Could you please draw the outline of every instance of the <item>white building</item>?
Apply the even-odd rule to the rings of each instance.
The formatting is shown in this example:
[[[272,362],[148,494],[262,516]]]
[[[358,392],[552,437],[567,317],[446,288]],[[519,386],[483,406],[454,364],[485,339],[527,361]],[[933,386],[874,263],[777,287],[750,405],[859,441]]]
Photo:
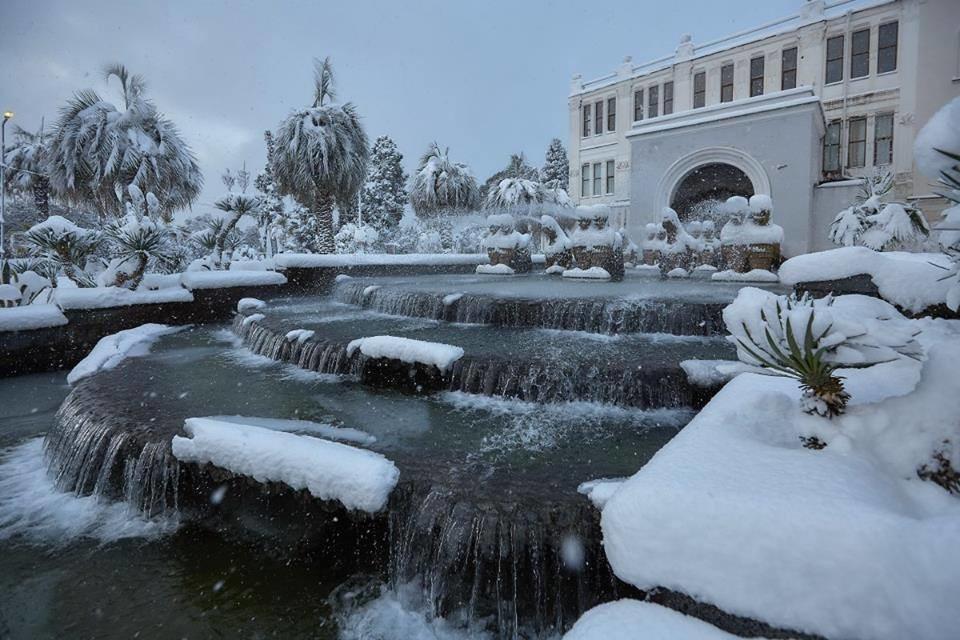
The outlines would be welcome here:
[[[896,174],[896,196],[916,200],[931,215],[943,207],[926,178],[915,172],[912,149],[914,137],[938,108],[960,93],[960,0],[808,0],[795,15],[699,46],[684,35],[675,54],[636,66],[628,57],[616,72],[585,82],[575,75],[569,102],[571,196],[578,204],[609,203],[622,217],[622,222],[635,236],[647,222],[658,221],[662,206],[673,206],[683,218],[698,218],[705,201],[764,192],[774,197],[776,222],[785,228],[787,255],[828,247],[827,229],[835,213],[849,204],[859,187],[852,179],[872,173],[875,166],[889,165]]]

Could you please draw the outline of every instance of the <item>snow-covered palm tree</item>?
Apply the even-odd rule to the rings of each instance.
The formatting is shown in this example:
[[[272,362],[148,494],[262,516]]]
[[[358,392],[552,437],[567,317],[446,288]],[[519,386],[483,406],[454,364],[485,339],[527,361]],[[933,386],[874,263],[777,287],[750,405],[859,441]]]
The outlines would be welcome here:
[[[334,104],[333,74],[330,58],[321,61],[315,59],[315,93],[313,105],[309,108],[293,112],[281,122],[275,135],[276,145],[274,152],[273,167],[279,194],[291,196],[318,218],[319,234],[317,245],[320,253],[333,253],[335,249],[333,226],[333,209],[338,202],[345,205],[353,200],[365,181],[369,154],[368,138],[352,103]]]
[[[414,176],[410,196],[410,203],[418,216],[424,217],[456,210],[468,210],[477,208],[480,202],[479,190],[477,182],[468,166],[462,163],[453,163],[449,157],[449,149],[441,149],[435,141],[422,156],[417,172]]]
[[[242,217],[246,215],[256,217],[262,204],[262,200],[259,196],[243,193],[226,195],[215,203],[215,207],[228,214],[223,218],[223,223],[214,233],[214,243],[212,259],[214,267],[219,269],[230,259],[224,260],[224,252],[227,239]]]
[[[45,220],[49,215],[49,179],[46,174],[47,142],[44,137],[43,123],[38,133],[31,133],[18,126],[14,127],[13,143],[4,150],[4,157],[7,168],[7,187],[15,191],[32,194],[37,213],[41,220]]]
[[[141,76],[129,72],[122,64],[112,64],[105,69],[106,81],[116,78],[121,84],[123,102],[120,109],[90,89],[77,92],[62,110],[51,145],[48,168],[51,184],[56,193],[71,203],[94,208],[102,218],[124,216],[129,196],[128,185],[134,185],[144,194],[153,193],[163,204],[162,218],[169,220],[175,210],[189,206],[199,194],[202,186],[202,176],[194,155],[172,122],[159,113],[153,103],[144,97],[145,81]]]

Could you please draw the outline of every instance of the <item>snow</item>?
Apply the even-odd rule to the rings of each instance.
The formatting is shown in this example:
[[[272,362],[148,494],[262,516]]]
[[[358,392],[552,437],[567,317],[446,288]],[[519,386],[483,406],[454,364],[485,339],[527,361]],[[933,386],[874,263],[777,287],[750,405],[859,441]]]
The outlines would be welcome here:
[[[781,283],[792,286],[798,283],[840,279],[863,274],[869,275],[884,299],[910,312],[920,312],[931,306],[943,303],[950,285],[949,281],[940,280],[950,265],[949,259],[940,253],[877,252],[865,247],[843,247],[831,250],[797,256],[785,261],[778,271]]]
[[[256,323],[264,319],[265,315],[261,313],[256,313],[248,315],[244,318],[242,322],[242,326],[247,326],[253,323]]]
[[[142,304],[156,304],[178,302],[192,302],[194,298],[191,292],[181,287],[174,288],[170,287],[153,290],[132,290],[120,287],[62,288],[58,286],[53,296],[54,301],[64,310],[77,309],[94,309],[119,307]]]
[[[597,509],[602,509],[611,496],[616,492],[626,479],[624,478],[602,478],[581,483],[577,488],[577,492],[582,495],[586,496]]]
[[[690,274],[685,268],[677,267],[668,272],[666,275],[669,278],[688,278]]]
[[[937,111],[917,135],[914,144],[914,156],[917,167],[926,177],[932,180],[938,180],[942,178],[941,172],[950,170],[956,162],[948,157],[938,152],[937,149],[960,154],[960,96],[953,99]]]
[[[960,546],[960,501],[935,484],[918,479],[916,469],[946,437],[959,441],[960,380],[954,372],[960,355],[960,322],[924,319],[909,322],[918,329],[929,357],[924,364],[903,360],[863,370],[841,370],[852,399],[847,413],[830,420],[802,413],[797,405],[800,391],[794,380],[746,373],[736,377],[674,438],[608,500],[601,515],[606,555],[617,576],[643,590],[660,586],[687,593],[737,615],[747,616],[778,626],[830,637],[854,637],[875,640],[948,638],[954,636],[960,617],[955,604],[960,600]],[[816,436],[828,444],[818,452],[801,446],[800,436]],[[957,464],[960,450],[945,453]]]
[[[729,270],[719,271],[711,274],[711,279],[718,281],[760,282],[778,282],[780,279],[778,275],[766,270],[760,269],[753,269],[744,273]]]
[[[514,275],[515,271],[507,264],[500,263],[495,265],[483,264],[478,264],[475,271],[477,274],[494,275]]]
[[[601,267],[594,266],[587,269],[576,268],[564,270],[562,276],[566,278],[593,279],[610,279],[611,277],[608,271],[607,271]]]
[[[499,214],[487,215],[486,222],[487,226],[506,227],[513,229],[515,223],[515,218],[510,214],[503,213]]]
[[[436,366],[441,372],[445,372],[452,364],[464,355],[464,350],[457,346],[391,336],[373,336],[354,340],[349,343],[347,349],[348,355],[352,355],[355,350],[359,349],[362,354],[369,358],[382,358],[395,359],[409,363],[417,363]]]
[[[622,599],[597,606],[585,613],[567,634],[563,636],[563,640],[734,640],[737,638],[703,621],[654,603],[628,599]]]
[[[333,426],[329,424],[297,419],[286,419],[255,417],[235,415],[217,415],[215,416],[207,416],[206,419],[229,423],[259,427],[276,431],[301,433],[317,436],[323,438],[366,445],[374,444],[377,438],[366,432],[357,429]]]
[[[336,500],[349,509],[374,513],[383,509],[399,478],[399,472],[394,463],[380,454],[340,443],[257,426],[204,418],[188,418],[183,426],[187,437],[173,436],[172,452],[179,461],[203,464],[209,463],[240,475],[251,477],[260,482],[281,482],[296,490],[308,490],[313,496],[322,500]]]
[[[286,333],[286,340],[291,342],[295,341],[300,344],[304,343],[314,336],[315,332],[313,330],[297,329],[296,330],[292,330]]]
[[[721,386],[739,374],[748,371],[757,371],[755,368],[739,361],[690,359],[681,361],[680,365],[686,374],[689,382],[697,386],[709,388]]]
[[[454,294],[449,294],[443,297],[442,304],[447,307],[455,303],[463,297],[464,293],[452,293]]]
[[[151,323],[106,336],[99,340],[90,353],[73,368],[67,377],[67,382],[72,385],[81,379],[103,370],[115,368],[126,358],[145,355],[149,352],[149,348],[159,337],[179,331],[187,327],[173,327],[166,325]]]
[[[12,284],[0,284],[0,301],[7,302],[18,302],[21,298],[21,294],[19,289]]]
[[[747,219],[739,224],[728,222],[721,228],[720,239],[722,244],[727,245],[772,244],[779,244],[783,242],[784,233],[781,226],[771,223],[764,225],[756,224],[751,220]]]
[[[751,213],[759,213],[764,211],[771,212],[773,211],[773,205],[772,200],[769,195],[763,194],[755,194],[749,198],[749,209]]]
[[[488,234],[483,240],[484,248],[491,249],[515,249],[527,247],[530,241],[530,234],[522,234],[514,230],[508,232],[500,231],[494,234]]]
[[[235,260],[230,263],[229,270],[232,271],[271,271],[275,270],[276,266],[273,260]]]
[[[24,306],[5,308],[0,307],[0,331],[18,331],[66,325],[68,320],[57,306],[52,304],[37,304]]]
[[[191,290],[254,286],[277,285],[286,284],[287,280],[281,273],[269,271],[188,271],[181,276],[182,285]]]
[[[363,289],[362,294],[364,298],[368,297],[368,296],[383,287],[380,285],[369,285]]]
[[[182,288],[180,282],[180,273],[167,274],[155,273],[145,273],[140,285],[140,290],[157,290],[161,289],[174,288],[178,289]]]
[[[417,265],[423,266],[470,265],[484,264],[488,262],[487,254],[308,254],[284,253],[276,256],[275,261],[279,267],[288,268],[309,268],[332,267]]]
[[[562,275],[566,268],[559,264],[555,264],[545,269],[545,273],[551,275],[558,274]]]
[[[51,215],[47,219],[40,223],[34,225],[29,229],[27,233],[34,234],[49,232],[57,236],[71,234],[81,238],[92,234],[95,232],[80,227],[63,217],[58,215]]]
[[[334,278],[334,282],[338,284],[349,280],[354,279],[350,276],[346,274],[339,274]]]
[[[267,307],[266,302],[256,298],[249,297],[247,298],[241,298],[237,304],[237,311],[241,313],[252,310],[258,310]]]

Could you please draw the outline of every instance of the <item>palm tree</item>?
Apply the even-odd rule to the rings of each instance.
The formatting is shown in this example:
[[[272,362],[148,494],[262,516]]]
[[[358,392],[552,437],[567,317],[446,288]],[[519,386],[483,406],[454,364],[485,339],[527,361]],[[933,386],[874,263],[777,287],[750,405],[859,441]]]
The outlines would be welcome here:
[[[276,143],[273,166],[279,194],[291,196],[318,218],[319,228],[318,249],[320,253],[333,253],[335,249],[333,222],[333,208],[338,203],[344,206],[353,201],[365,180],[369,155],[368,139],[352,103],[334,104],[333,74],[330,58],[321,61],[315,60],[315,91],[313,105],[309,108],[293,112],[281,122],[276,133]]]
[[[216,207],[227,214],[220,225],[213,230],[213,262],[214,268],[219,269],[224,266],[224,252],[228,237],[234,229],[241,218],[245,215],[256,216],[262,205],[262,199],[258,196],[242,193],[226,195],[215,203]]]
[[[50,181],[46,174],[47,142],[44,138],[43,123],[37,133],[31,133],[18,126],[14,127],[14,142],[3,150],[7,169],[7,186],[13,190],[25,193],[32,193],[38,216],[42,221],[49,217],[49,193]]]
[[[77,92],[62,110],[50,151],[49,174],[52,188],[70,203],[94,208],[102,218],[123,216],[129,199],[128,188],[132,184],[145,194],[153,193],[163,203],[162,218],[169,221],[174,210],[190,206],[202,188],[202,177],[192,150],[183,140],[174,124],[159,113],[153,103],[144,97],[145,81],[140,75],[131,74],[123,65],[115,64],[105,68],[105,79],[116,78],[121,84],[123,100],[122,111],[90,89]]]
[[[409,200],[417,215],[423,217],[451,211],[476,209],[480,202],[480,197],[477,182],[468,166],[462,163],[453,163],[449,157],[449,149],[442,149],[434,141],[421,158],[419,167],[414,177]]]

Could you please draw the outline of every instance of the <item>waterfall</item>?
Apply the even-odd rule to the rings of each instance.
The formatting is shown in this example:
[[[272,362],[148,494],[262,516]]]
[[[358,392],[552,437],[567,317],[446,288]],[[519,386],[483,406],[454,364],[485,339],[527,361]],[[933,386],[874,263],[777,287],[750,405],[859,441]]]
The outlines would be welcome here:
[[[513,328],[542,328],[610,334],[629,333],[668,333],[677,335],[708,336],[725,333],[722,315],[725,303],[697,302],[668,299],[645,299],[641,300],[574,298],[548,298],[536,300],[465,295],[444,304],[445,294],[389,287],[374,288],[367,284],[347,281],[337,285],[332,294],[336,300],[381,313],[462,323],[483,324]]]

